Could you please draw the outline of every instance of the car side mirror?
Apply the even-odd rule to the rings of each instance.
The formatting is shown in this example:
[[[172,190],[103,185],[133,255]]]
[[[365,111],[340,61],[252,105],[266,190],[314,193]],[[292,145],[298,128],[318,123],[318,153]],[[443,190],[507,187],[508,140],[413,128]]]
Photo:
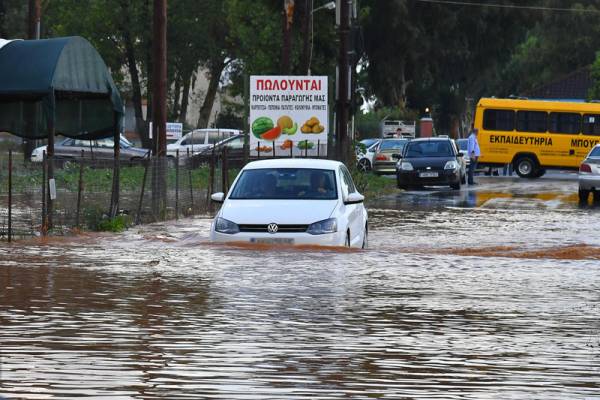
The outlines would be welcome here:
[[[346,205],[363,203],[364,201],[364,196],[357,192],[356,192],[349,194],[346,198],[344,202]]]
[[[402,158],[401,155],[402,154],[394,153],[392,154],[392,158],[398,159]]]
[[[211,196],[211,200],[214,202],[219,203],[223,203],[225,198],[225,194],[223,192],[219,192],[217,193],[213,193]]]
[[[457,157],[464,157],[464,153],[460,152],[457,154]]]

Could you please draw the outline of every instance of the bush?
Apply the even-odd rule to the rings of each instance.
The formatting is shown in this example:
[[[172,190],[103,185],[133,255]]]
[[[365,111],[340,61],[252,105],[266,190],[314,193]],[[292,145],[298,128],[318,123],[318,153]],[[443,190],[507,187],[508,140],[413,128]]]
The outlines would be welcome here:
[[[122,232],[130,226],[132,222],[131,218],[127,215],[119,215],[113,218],[106,218],[101,220],[97,225],[96,229],[97,231],[116,232]]]
[[[85,224],[89,230],[107,232],[122,232],[134,223],[131,216],[127,215],[118,215],[113,218],[109,218],[105,211],[99,208],[93,208],[85,211]]]

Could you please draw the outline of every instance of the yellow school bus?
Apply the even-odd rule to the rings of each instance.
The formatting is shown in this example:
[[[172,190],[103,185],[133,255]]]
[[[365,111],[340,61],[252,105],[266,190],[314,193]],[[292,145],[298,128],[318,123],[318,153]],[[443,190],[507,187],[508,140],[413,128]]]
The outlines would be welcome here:
[[[512,164],[519,177],[535,178],[543,175],[548,168],[577,169],[592,147],[600,142],[600,103],[515,99],[482,98],[477,105],[474,126],[479,130],[478,139],[481,151],[479,162],[485,166],[500,166]]]

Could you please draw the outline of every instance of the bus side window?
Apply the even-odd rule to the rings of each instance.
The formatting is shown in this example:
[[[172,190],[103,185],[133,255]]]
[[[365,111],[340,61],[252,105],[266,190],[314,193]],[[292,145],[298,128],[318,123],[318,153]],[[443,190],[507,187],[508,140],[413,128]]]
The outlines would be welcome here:
[[[537,133],[547,132],[547,123],[548,113],[541,111],[517,111],[517,131],[526,132],[539,132]]]
[[[583,118],[583,133],[590,135],[600,135],[600,115],[596,114],[585,114]]]
[[[485,130],[504,131],[513,131],[515,123],[515,111],[510,110],[485,109],[483,117],[483,127]]]
[[[551,112],[549,117],[550,133],[579,134],[581,131],[581,115],[576,113]]]

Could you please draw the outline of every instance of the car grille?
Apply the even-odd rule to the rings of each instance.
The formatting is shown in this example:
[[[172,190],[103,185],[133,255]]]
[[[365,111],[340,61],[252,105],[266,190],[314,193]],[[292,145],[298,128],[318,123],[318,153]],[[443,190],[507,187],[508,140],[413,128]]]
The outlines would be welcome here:
[[[300,233],[304,232],[308,229],[308,225],[278,225],[278,229],[277,233]],[[258,232],[256,233],[268,232],[268,224],[253,225],[247,224],[238,225],[240,232]]]
[[[433,167],[429,169],[428,169],[425,167],[418,167],[420,168],[415,168],[415,171],[420,172],[440,172],[444,171],[443,167]]]

